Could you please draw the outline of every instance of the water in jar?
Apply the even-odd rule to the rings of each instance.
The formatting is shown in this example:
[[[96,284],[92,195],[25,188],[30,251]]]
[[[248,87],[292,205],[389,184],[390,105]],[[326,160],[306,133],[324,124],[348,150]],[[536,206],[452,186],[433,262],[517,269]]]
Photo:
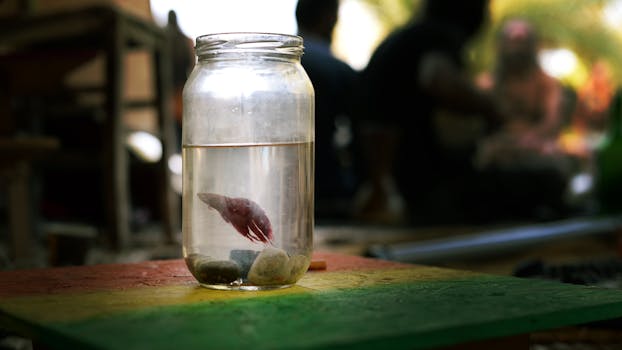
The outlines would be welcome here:
[[[313,212],[313,168],[313,142],[301,142],[297,143],[220,145],[184,145],[182,153],[183,161],[183,254],[189,269],[198,281],[204,286],[217,289],[268,289],[285,287],[294,284],[308,268],[312,248]]]

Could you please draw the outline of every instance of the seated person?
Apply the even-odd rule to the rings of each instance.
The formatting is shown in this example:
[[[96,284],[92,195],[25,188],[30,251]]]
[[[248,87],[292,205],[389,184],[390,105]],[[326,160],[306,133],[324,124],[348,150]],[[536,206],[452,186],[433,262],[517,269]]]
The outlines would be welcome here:
[[[528,21],[516,18],[508,20],[503,25],[499,34],[497,46],[498,52],[496,68],[490,81],[490,88],[506,118],[499,131],[481,142],[476,159],[476,165],[485,174],[491,175],[487,180],[488,191],[504,196],[506,202],[513,202],[516,215],[530,215],[534,213],[518,212],[536,208],[544,202],[548,206],[559,206],[572,168],[572,163],[559,145],[558,138],[566,120],[565,88],[558,80],[546,74],[539,65],[537,58],[538,38],[535,29]]]

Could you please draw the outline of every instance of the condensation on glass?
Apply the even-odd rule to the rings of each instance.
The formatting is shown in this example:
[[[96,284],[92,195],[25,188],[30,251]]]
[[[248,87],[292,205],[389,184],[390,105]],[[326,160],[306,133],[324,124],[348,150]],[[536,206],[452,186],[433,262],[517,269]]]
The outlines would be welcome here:
[[[183,174],[182,214],[183,254],[188,268],[201,285],[209,288],[231,290],[256,290],[282,288],[295,284],[305,273],[310,263],[313,243],[314,209],[314,89],[300,62],[304,43],[299,36],[269,33],[220,33],[201,36],[196,39],[197,62],[184,87],[182,140]]]

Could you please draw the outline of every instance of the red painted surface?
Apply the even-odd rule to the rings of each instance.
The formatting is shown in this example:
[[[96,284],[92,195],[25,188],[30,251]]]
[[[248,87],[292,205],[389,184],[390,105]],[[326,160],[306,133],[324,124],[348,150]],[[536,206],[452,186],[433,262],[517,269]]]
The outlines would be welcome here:
[[[44,294],[66,293],[103,290],[110,290],[150,286],[191,283],[195,282],[183,260],[161,260],[124,264],[106,264],[98,265],[5,271],[0,273],[0,297],[7,297]]]
[[[138,263],[94,265],[22,270],[0,271],[0,298],[33,295],[82,292],[108,290],[113,290],[152,286],[179,285],[196,283],[182,259],[166,260],[147,261]],[[358,270],[372,268],[377,269],[407,267],[412,265],[355,256],[318,252],[314,252],[313,260],[325,260],[327,266],[326,271]],[[314,271],[311,273],[321,273],[324,271]]]
[[[320,252],[315,252],[313,255],[313,260],[325,260],[327,264],[326,271],[336,271],[353,270],[368,269],[372,268],[376,269],[395,268],[404,268],[411,267],[414,265],[376,259],[357,256]]]

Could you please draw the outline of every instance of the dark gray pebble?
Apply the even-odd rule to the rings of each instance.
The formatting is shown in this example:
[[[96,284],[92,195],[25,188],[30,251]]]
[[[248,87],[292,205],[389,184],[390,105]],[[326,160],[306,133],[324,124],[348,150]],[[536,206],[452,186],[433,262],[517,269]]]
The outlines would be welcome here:
[[[191,273],[194,275],[194,271],[196,270],[196,265],[200,262],[212,260],[207,256],[202,254],[196,253],[191,253],[185,257],[185,261],[186,265]]]
[[[230,259],[238,263],[241,269],[241,274],[243,278],[246,278],[251,267],[256,258],[260,252],[252,250],[232,250],[230,254]]]
[[[194,270],[193,274],[200,283],[209,284],[228,284],[235,281],[241,277],[241,270],[239,265],[234,261],[229,260],[213,261],[197,260],[194,265]]]

